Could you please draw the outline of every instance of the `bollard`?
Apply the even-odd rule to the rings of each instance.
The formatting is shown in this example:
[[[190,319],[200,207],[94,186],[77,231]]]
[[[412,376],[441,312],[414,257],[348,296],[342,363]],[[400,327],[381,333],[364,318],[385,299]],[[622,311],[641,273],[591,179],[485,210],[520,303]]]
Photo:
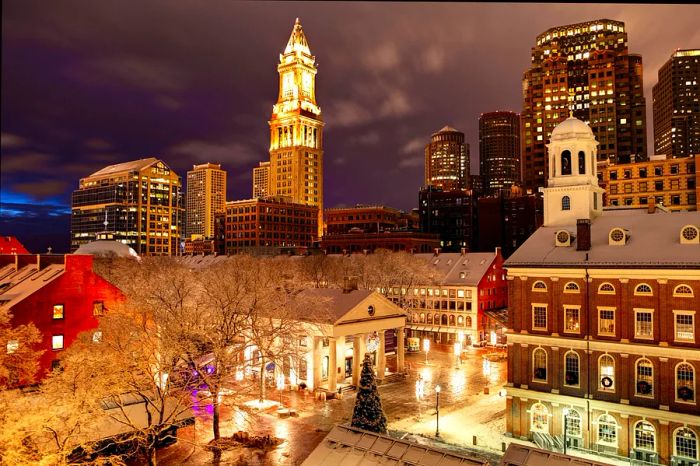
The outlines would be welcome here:
[[[475,435],[473,435],[473,445],[475,445],[476,447],[477,443],[477,436]]]
[[[506,450],[506,443],[504,442],[502,442],[502,452],[505,452]]]

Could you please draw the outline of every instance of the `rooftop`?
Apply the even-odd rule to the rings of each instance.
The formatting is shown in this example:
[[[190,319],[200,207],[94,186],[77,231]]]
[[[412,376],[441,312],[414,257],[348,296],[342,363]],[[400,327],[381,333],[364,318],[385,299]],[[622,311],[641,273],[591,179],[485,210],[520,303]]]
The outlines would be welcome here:
[[[689,224],[700,228],[700,212],[680,212],[668,213],[657,211],[651,215],[647,210],[607,210],[591,222],[591,249],[587,251],[576,251],[576,240],[569,247],[559,247],[555,245],[555,236],[558,231],[565,230],[576,236],[576,225],[561,227],[544,226],[539,228],[521,247],[512,254],[505,264],[508,268],[525,266],[544,267],[580,267],[584,266],[599,268],[685,268],[700,269],[700,246],[696,244],[681,244],[680,237],[681,229]],[[612,229],[618,227],[628,231],[629,238],[623,245],[609,244],[609,236]]]
[[[155,157],[150,157],[133,161],[110,165],[90,175],[92,177],[110,175],[123,172],[137,171],[147,167],[159,161]]]

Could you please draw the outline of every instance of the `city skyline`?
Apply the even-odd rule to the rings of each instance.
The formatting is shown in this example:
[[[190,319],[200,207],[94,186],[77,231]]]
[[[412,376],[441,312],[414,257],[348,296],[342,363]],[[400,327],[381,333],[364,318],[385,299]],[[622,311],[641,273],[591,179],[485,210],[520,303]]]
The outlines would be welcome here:
[[[296,16],[300,18],[319,67],[318,98],[326,123],[325,206],[330,207],[360,203],[380,203],[403,209],[415,208],[423,173],[423,149],[431,134],[447,124],[464,132],[472,150],[472,174],[478,166],[478,117],[484,112],[522,109],[521,82],[536,35],[551,27],[604,18],[625,22],[631,52],[642,54],[644,66],[644,94],[647,99],[648,136],[651,132],[651,89],[657,81],[657,70],[677,48],[693,48],[700,42],[700,33],[693,25],[700,9],[689,5],[583,5],[573,11],[565,5],[405,4],[214,4],[204,11],[184,2],[169,8],[154,1],[144,10],[122,5],[74,3],[81,9],[52,5],[33,9],[31,3],[3,3],[2,205],[3,233],[13,234],[14,215],[66,215],[77,181],[106,165],[152,156],[165,160],[181,177],[193,163],[219,162],[230,176],[229,200],[249,198],[252,169],[268,157],[268,117],[274,101],[278,78],[275,68]],[[647,34],[659,24],[674,24],[671,33]],[[35,222],[51,229],[54,217]],[[509,19],[532,15],[532,21]]]

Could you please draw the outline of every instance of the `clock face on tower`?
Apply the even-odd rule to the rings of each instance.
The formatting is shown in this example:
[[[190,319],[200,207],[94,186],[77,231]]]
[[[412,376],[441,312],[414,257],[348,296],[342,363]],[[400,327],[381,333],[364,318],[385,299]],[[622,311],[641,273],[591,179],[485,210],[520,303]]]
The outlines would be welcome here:
[[[283,89],[283,97],[290,97],[294,95],[294,77],[292,72],[288,72],[283,75],[283,81],[282,85]]]
[[[302,75],[302,89],[305,94],[310,95],[311,93],[312,81],[312,77],[310,73],[306,72],[305,71]]]

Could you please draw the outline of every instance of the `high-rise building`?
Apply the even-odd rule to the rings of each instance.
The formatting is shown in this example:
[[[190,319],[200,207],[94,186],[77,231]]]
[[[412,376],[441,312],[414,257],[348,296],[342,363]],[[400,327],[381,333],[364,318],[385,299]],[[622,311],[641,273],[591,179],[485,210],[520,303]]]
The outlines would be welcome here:
[[[509,288],[508,375],[506,390],[506,432],[516,438],[564,443],[570,448],[580,448],[615,458],[628,457],[633,464],[697,465],[700,428],[698,381],[700,370],[700,327],[696,310],[700,308],[700,212],[664,212],[657,210],[602,210],[596,171],[597,143],[586,123],[572,117],[554,129],[549,147],[549,186],[544,191],[544,223],[505,263]]]
[[[108,166],[80,180],[79,187],[72,195],[71,244],[72,253],[83,244],[96,240],[98,232],[108,231],[110,238],[128,245],[140,255],[175,255],[179,252],[184,210],[182,206],[181,178],[164,163],[152,157]]]
[[[322,235],[323,195],[323,161],[322,134],[323,124],[320,107],[316,103],[315,90],[315,79],[317,68],[298,17],[287,45],[277,67],[279,75],[279,89],[278,100],[273,109],[270,121],[270,163],[268,187],[270,196],[290,198],[291,202],[318,207],[319,227],[318,237]]]
[[[548,170],[545,146],[554,127],[568,117],[570,105],[575,116],[589,124],[599,144],[598,159],[618,163],[627,163],[646,159],[646,123],[641,56],[628,53],[627,33],[623,22],[602,19],[593,21],[551,28],[537,37],[536,46],[532,48],[531,66],[523,75],[523,110],[521,116],[521,164],[523,183],[526,188],[532,190],[545,186]]]
[[[252,198],[266,198],[269,194],[270,161],[265,162],[259,162],[259,166],[253,169],[253,177]]]
[[[690,50],[677,50],[665,64],[658,71],[658,82],[653,88],[653,105],[654,145],[656,154],[663,154],[669,157],[686,157],[700,152],[700,48]]]
[[[515,184],[520,184],[520,118],[517,113],[508,111],[498,111],[481,114],[479,121],[479,140],[480,174],[485,178],[486,190],[489,194],[495,193],[503,188],[507,188]]]
[[[207,164],[194,165],[192,170],[187,172],[186,215],[186,235],[189,239],[194,236],[206,238],[211,238],[215,236],[215,214],[225,212],[226,194],[226,182],[227,176],[226,171],[222,170],[220,164],[205,163]]]
[[[425,146],[425,186],[432,186],[447,191],[458,189],[468,189],[470,168],[469,153],[469,146],[465,142],[464,133],[445,125],[440,131],[431,135],[431,142]]]

